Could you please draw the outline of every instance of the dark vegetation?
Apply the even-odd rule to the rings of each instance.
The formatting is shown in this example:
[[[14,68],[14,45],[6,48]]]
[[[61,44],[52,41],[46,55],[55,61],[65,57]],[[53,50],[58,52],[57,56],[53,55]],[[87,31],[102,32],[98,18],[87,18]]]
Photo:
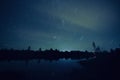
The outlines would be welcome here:
[[[56,49],[54,51],[53,49],[41,51],[43,50],[39,49],[38,51],[31,50],[29,46],[27,50],[20,50],[8,49],[4,49],[0,50],[0,60],[9,60],[7,61],[12,60],[25,60],[38,59],[53,60],[59,60],[61,58],[70,59],[68,58],[75,59],[88,58],[96,56],[94,54],[94,53],[86,51],[85,52],[81,51],[69,51],[71,52],[66,51],[62,52],[64,51],[60,51]]]
[[[28,49],[24,50],[7,49],[1,49],[0,52],[0,61],[6,60],[10,61],[8,60],[25,60],[38,59],[53,60],[59,60],[61,58],[69,59],[69,58],[73,59],[77,59],[86,58],[86,59],[93,58],[97,57],[97,59],[102,57],[103,58],[107,56],[112,57],[116,55],[117,56],[120,52],[120,48],[116,48],[114,51],[112,48],[110,52],[106,51],[101,51],[100,47],[98,45],[97,47],[94,41],[92,44],[94,50],[93,52],[83,51],[60,51],[56,49],[54,51],[52,48],[48,50],[44,50],[44,51],[40,48],[41,49],[34,51],[36,50],[31,50],[31,48],[29,45]]]
[[[67,78],[65,74],[64,80],[65,79],[66,80],[120,80],[120,48],[112,49],[108,52],[109,51],[101,51],[100,47],[98,45],[97,47],[94,41],[92,44],[94,50],[93,52],[83,51],[69,51],[71,52],[65,51],[60,51],[56,49],[54,51],[53,49],[47,50],[42,51],[41,48],[37,51],[32,51],[30,45],[27,50],[22,50],[6,49],[1,49],[0,52],[0,59],[1,61],[6,60],[10,61],[11,60],[24,60],[39,59],[43,59],[51,61],[54,60],[59,60],[61,58],[70,59],[68,58],[75,59],[79,59],[86,58],[86,60],[85,61],[81,61],[77,62],[84,66],[84,68],[79,70],[74,70],[67,75]],[[0,74],[4,76],[3,72],[2,74]],[[19,79],[15,79],[13,80],[17,80]],[[93,59],[90,59],[91,58]]]

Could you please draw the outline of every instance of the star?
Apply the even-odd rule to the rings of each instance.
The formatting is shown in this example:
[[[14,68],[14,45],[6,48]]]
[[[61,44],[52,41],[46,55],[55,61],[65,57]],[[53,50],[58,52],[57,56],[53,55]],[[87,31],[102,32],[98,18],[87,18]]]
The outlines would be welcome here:
[[[56,40],[57,38],[57,36],[53,36],[53,39]]]
[[[65,20],[63,18],[62,20],[62,26],[66,25],[65,24]]]

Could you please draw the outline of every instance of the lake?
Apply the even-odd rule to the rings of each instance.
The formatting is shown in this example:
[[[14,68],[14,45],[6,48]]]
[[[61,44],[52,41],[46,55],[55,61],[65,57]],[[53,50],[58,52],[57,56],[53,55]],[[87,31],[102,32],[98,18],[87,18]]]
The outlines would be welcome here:
[[[83,70],[83,66],[78,63],[79,60],[63,59],[61,59],[57,61],[38,60],[22,61],[1,61],[0,64],[0,80],[27,80],[66,80],[71,79],[71,80],[76,76],[78,77],[82,71]]]

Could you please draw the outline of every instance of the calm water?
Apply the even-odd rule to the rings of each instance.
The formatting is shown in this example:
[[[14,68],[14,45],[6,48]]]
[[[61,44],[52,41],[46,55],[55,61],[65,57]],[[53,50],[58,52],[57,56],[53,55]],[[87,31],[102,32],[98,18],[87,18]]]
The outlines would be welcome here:
[[[77,61],[78,60],[74,60],[68,59],[69,60],[61,59],[57,61],[53,61],[39,60],[41,61],[37,60],[32,60],[27,62],[25,61],[9,61],[11,62],[5,61],[1,61],[0,64],[0,75],[1,79],[0,80],[2,79],[5,80],[3,79],[14,80],[66,80],[70,78],[73,73],[74,75],[74,71],[82,70],[83,66],[82,68],[82,65],[78,64]]]

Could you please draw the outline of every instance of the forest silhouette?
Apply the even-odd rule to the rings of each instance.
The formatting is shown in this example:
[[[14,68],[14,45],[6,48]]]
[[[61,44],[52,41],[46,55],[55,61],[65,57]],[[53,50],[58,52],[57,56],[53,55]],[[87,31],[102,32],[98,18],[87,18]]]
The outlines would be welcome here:
[[[77,71],[75,70],[67,76],[69,76],[71,77],[67,77],[65,80],[97,80],[120,80],[119,73],[120,75],[120,48],[112,49],[109,51],[102,51],[99,46],[96,45],[94,41],[92,44],[93,48],[93,52],[85,51],[60,51],[56,49],[52,49],[52,48],[48,50],[44,50],[44,52],[40,47],[39,50],[31,50],[31,48],[30,46],[25,50],[6,49],[1,49],[0,52],[0,61],[6,61],[10,62],[12,60],[16,61],[19,60],[23,60],[27,62],[28,64],[29,60],[31,60],[35,59],[40,60],[42,59],[50,61],[58,61],[58,60],[63,58],[67,60],[68,59],[75,60],[75,59],[80,61],[77,62],[82,65],[83,65],[85,70],[84,70],[83,74],[81,71],[77,70]],[[1,76],[0,80],[1,79],[3,78],[5,80],[5,77],[2,77],[3,76],[10,76],[11,72],[10,74],[6,73],[4,75],[2,71],[0,74]],[[86,59],[82,61],[79,59],[84,59],[82,58]],[[18,80],[19,79],[12,79],[14,80]],[[6,78],[6,80],[10,80],[7,78]],[[14,76],[12,77],[14,78]]]
[[[93,52],[90,52],[86,50],[87,51],[61,51],[57,49],[52,49],[52,48],[48,50],[49,49],[44,50],[43,51],[40,47],[39,50],[31,50],[31,46],[27,46],[29,47],[25,50],[8,49],[0,49],[0,61],[6,60],[10,61],[11,60],[24,60],[39,59],[43,59],[52,61],[53,60],[58,60],[62,58],[69,59],[69,58],[72,59],[80,59],[85,58],[87,61],[87,59],[96,58],[108,56],[115,56],[116,54],[116,58],[118,56],[119,58],[120,48],[112,49],[108,52],[109,51],[101,51],[100,47],[98,45],[97,47],[94,41],[92,44],[93,48]]]

